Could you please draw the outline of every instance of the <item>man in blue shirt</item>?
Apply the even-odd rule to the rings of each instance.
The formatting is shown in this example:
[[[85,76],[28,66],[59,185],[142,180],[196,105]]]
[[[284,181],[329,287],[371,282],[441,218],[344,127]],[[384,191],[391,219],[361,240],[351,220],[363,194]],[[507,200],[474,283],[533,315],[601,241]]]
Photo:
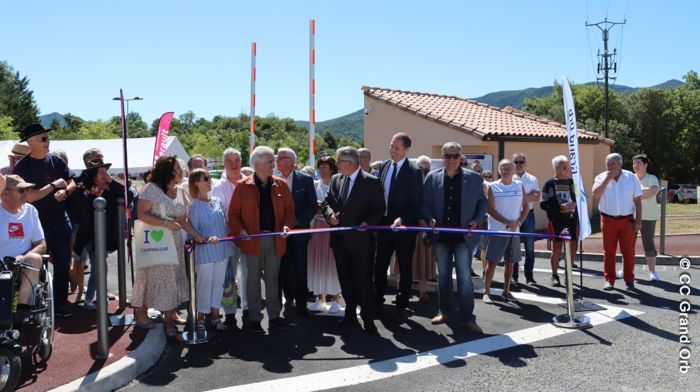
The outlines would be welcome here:
[[[31,149],[30,154],[21,159],[16,165],[13,171],[29,183],[33,183],[37,186],[28,192],[26,198],[38,211],[49,253],[51,254],[54,267],[53,284],[56,315],[60,317],[68,317],[72,315],[67,305],[70,259],[70,243],[72,228],[67,216],[64,202],[69,194],[75,190],[76,185],[64,160],[58,156],[49,152],[49,140],[48,131],[40,124],[33,124],[28,126],[21,131],[21,141],[26,141]]]

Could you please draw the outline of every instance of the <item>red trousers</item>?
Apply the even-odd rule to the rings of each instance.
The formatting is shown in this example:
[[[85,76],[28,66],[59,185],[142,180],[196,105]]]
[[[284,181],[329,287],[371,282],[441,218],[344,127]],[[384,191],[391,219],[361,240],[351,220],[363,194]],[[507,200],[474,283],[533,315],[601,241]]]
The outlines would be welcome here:
[[[607,282],[614,283],[616,279],[616,261],[617,245],[619,240],[621,253],[623,258],[623,278],[625,282],[630,282],[634,280],[635,248],[636,235],[633,218],[625,219],[615,219],[607,217],[601,215],[601,230],[603,234],[604,254],[604,278]]]

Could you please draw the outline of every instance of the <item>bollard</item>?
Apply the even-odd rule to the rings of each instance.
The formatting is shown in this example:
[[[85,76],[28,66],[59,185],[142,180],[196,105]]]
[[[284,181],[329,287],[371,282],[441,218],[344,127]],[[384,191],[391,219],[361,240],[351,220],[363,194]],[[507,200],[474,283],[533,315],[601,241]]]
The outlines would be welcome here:
[[[660,190],[661,194],[661,202],[660,225],[660,233],[659,254],[665,254],[665,245],[666,223],[666,215],[667,193],[667,181],[662,181],[662,186]]]
[[[196,283],[195,270],[194,266],[196,262],[194,248],[189,251],[185,248],[185,259],[188,270],[189,278],[189,304],[188,308],[189,320],[189,331],[185,331],[182,335],[183,343],[189,345],[194,345],[208,342],[210,340],[211,336],[207,330],[202,333],[198,333],[197,329],[196,292]]]
[[[125,225],[125,219],[124,200],[120,198],[117,202],[118,204],[118,214],[117,212],[118,220],[118,229],[119,237],[117,253],[118,257],[118,264],[117,268],[118,274],[118,284],[119,306],[120,310],[126,308],[127,304],[126,279],[126,267],[125,256],[126,252],[125,245],[126,230]]]
[[[567,314],[559,315],[553,317],[553,324],[559,327],[575,329],[581,329],[590,326],[590,320],[585,314],[578,317],[575,315],[575,311],[573,293],[572,264],[573,256],[571,253],[570,244],[569,245],[570,240],[565,240],[563,245],[565,250],[566,268],[567,298]]]
[[[107,254],[106,249],[106,202],[104,198],[98,197],[93,201],[94,213],[94,238],[96,260],[95,265],[96,282],[97,300],[97,335],[98,341],[96,358],[104,359],[109,357],[109,349],[107,309],[107,305],[106,258]]]

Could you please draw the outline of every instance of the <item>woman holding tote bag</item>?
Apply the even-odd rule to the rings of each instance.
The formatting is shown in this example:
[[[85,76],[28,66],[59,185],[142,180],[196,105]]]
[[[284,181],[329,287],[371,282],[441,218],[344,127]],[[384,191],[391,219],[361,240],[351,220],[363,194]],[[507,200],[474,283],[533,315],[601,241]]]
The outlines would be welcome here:
[[[135,264],[137,268],[133,291],[132,305],[136,308],[135,320],[138,326],[152,329],[153,325],[147,314],[147,308],[153,308],[163,313],[166,337],[177,338],[178,332],[173,322],[176,306],[188,300],[188,283],[185,265],[183,242],[180,230],[184,229],[198,242],[204,241],[186,220],[187,204],[185,199],[180,197],[172,198],[167,195],[177,188],[177,173],[178,165],[175,156],[162,156],[157,160],[152,172],[151,182],[144,187],[139,197],[138,216],[143,223],[159,230],[152,230],[156,241],[161,241],[162,236],[168,235],[173,237],[177,254],[177,264],[154,265],[139,268],[138,253],[140,249],[135,249]],[[134,234],[139,237],[139,231]]]

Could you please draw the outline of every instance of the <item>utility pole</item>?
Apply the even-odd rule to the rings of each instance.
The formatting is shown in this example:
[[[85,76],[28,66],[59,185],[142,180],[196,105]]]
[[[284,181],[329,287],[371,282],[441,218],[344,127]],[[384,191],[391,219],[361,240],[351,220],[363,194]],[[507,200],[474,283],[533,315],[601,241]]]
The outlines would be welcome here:
[[[593,26],[598,27],[601,31],[603,36],[604,50],[603,54],[598,53],[598,56],[602,58],[602,65],[599,61],[597,68],[597,74],[603,74],[603,77],[598,77],[597,81],[604,80],[604,84],[605,128],[605,138],[608,138],[609,124],[609,80],[611,79],[615,80],[617,77],[609,77],[609,71],[612,70],[615,74],[617,71],[617,64],[615,60],[617,53],[615,48],[612,54],[609,53],[608,48],[609,30],[616,25],[624,25],[627,21],[619,22],[608,21],[606,17],[604,21],[590,24],[586,22],[587,27]]]

